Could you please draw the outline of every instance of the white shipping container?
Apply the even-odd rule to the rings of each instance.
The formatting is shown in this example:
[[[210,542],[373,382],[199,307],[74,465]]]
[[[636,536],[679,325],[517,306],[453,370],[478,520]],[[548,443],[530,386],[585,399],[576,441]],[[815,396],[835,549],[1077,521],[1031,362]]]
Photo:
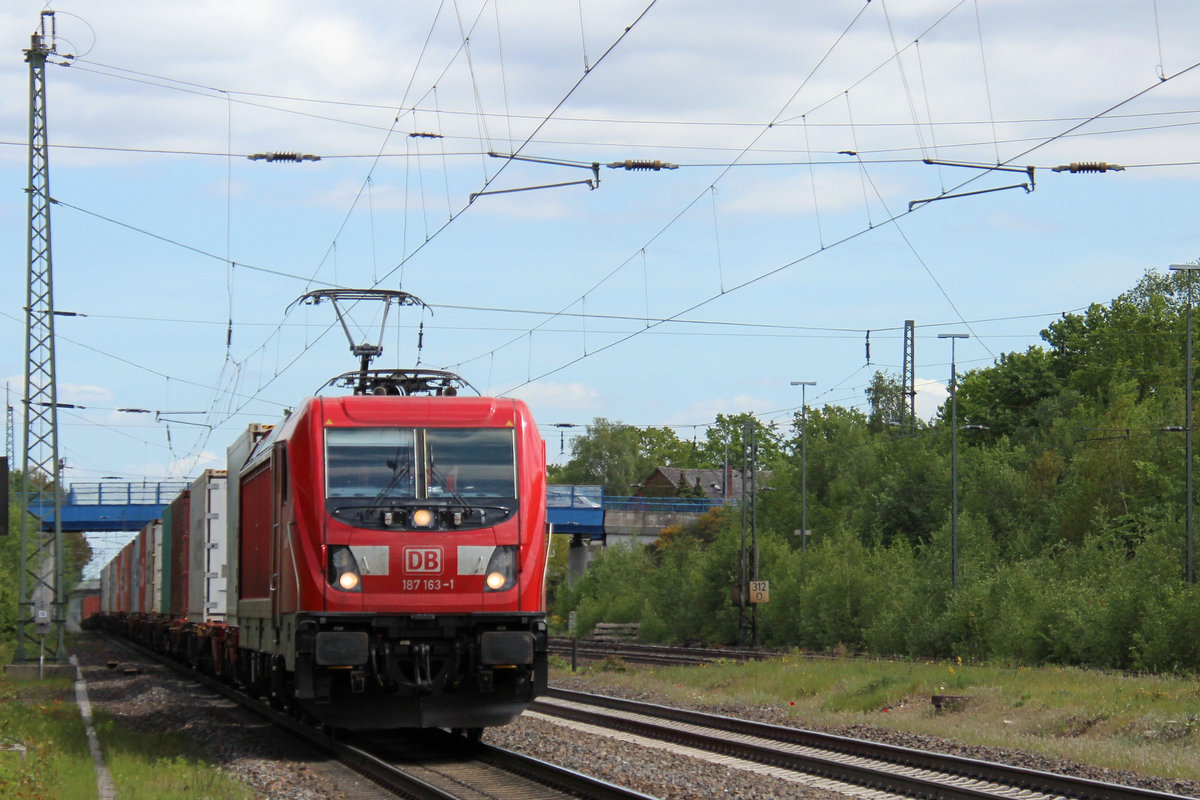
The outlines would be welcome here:
[[[229,549],[228,544],[227,473],[223,470],[206,470],[191,484],[189,554],[188,618],[191,623],[218,622],[225,621],[228,607],[228,590],[227,565]]]
[[[148,565],[152,595],[151,601],[147,606],[148,611],[157,614],[166,614],[166,609],[163,598],[163,571],[165,567],[163,560],[163,524],[161,519],[156,519],[150,523],[151,534],[153,543],[152,551],[148,554],[148,558],[152,558],[152,563]]]

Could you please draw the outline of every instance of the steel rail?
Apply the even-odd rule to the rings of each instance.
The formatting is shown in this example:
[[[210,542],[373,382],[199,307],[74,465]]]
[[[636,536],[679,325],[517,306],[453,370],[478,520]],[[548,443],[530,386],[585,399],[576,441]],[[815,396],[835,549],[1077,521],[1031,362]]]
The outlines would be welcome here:
[[[422,800],[458,800],[465,796],[476,797],[478,792],[466,790],[461,794],[448,790],[405,770],[404,766],[390,763],[365,736],[361,746],[353,745],[312,726],[212,676],[197,672],[187,665],[162,656],[134,642],[97,631],[96,635],[139,656],[153,661],[258,715],[277,727],[285,729],[307,744],[332,755],[348,768],[397,795]],[[518,753],[479,743],[467,744],[461,740],[463,756],[489,765],[494,769],[569,797],[584,798],[588,800],[656,800],[649,795]],[[449,732],[434,728],[430,733],[449,742],[455,739]],[[530,796],[528,784],[518,796]],[[444,759],[444,751],[437,758]]]
[[[1089,800],[1186,800],[1185,796],[1081,778],[800,729],[615,698],[553,688],[531,706],[532,711],[626,731],[759,762],[917,797],[956,800],[1022,796],[1033,791],[1052,797],[1068,797]],[[637,716],[616,718],[605,712],[614,711]],[[963,786],[962,781],[978,782],[989,786]],[[581,706],[598,707],[605,710],[589,710]],[[729,733],[747,740],[730,739]]]
[[[632,663],[640,663],[686,665],[724,660],[731,661],[763,660],[783,655],[772,651],[726,648],[714,648],[655,645],[588,639],[575,639],[568,637],[550,637],[550,652],[565,657],[575,657],[592,660],[614,657]]]

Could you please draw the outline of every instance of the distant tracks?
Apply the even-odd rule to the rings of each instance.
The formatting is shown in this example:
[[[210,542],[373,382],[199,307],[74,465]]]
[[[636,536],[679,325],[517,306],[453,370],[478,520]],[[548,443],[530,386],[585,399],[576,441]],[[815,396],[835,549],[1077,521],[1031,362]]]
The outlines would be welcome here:
[[[720,660],[735,661],[759,660],[780,655],[771,651],[728,648],[700,648],[676,646],[652,645],[591,639],[573,639],[569,637],[550,637],[550,651],[569,660],[593,661],[613,658],[632,663],[672,665],[683,665],[709,663]]]
[[[765,724],[580,692],[552,689],[530,709],[538,713],[622,731],[826,779],[898,795],[945,800],[1044,800],[1067,797],[1089,800],[1184,800],[1183,796],[1084,779],[793,728]]]

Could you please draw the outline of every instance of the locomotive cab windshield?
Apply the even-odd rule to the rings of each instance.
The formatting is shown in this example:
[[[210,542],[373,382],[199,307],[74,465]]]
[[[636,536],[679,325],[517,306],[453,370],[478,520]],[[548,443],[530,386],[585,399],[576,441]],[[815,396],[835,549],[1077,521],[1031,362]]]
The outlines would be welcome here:
[[[513,515],[518,505],[514,432],[510,429],[486,428],[380,428],[326,428],[326,506],[329,513],[347,524],[365,528],[399,530],[464,529],[497,524]]]

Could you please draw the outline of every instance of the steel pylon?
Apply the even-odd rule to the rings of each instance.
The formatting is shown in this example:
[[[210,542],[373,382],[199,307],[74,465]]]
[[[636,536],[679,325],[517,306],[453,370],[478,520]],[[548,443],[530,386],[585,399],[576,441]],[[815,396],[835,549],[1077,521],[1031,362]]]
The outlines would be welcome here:
[[[46,105],[45,62],[54,51],[53,12],[43,12],[40,33],[34,33],[25,56],[30,68],[29,157],[28,209],[26,333],[26,368],[23,407],[23,459],[21,483],[21,553],[15,662],[66,661],[64,634],[66,603],[61,521],[61,475],[58,445],[54,342],[49,173]],[[54,530],[46,533],[38,518],[29,513],[31,506],[54,509]],[[47,38],[47,22],[52,28]]]
[[[915,381],[915,320],[905,320],[904,333],[904,345],[902,375],[903,406],[902,417],[899,421],[902,430],[910,435],[916,435],[916,419],[915,400],[916,396]]]

